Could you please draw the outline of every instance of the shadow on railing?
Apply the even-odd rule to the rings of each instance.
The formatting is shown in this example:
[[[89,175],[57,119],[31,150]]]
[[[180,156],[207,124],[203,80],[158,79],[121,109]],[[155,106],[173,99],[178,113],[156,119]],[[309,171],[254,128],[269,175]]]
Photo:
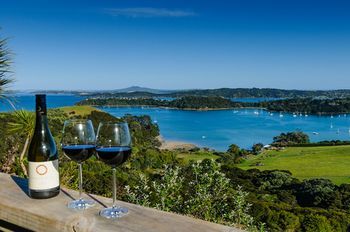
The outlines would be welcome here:
[[[28,183],[27,179],[22,178],[17,176],[11,176],[12,179],[23,192],[29,197],[28,187]]]
[[[33,231],[16,225],[2,220],[0,220],[0,231],[6,231],[23,232],[33,232]]]

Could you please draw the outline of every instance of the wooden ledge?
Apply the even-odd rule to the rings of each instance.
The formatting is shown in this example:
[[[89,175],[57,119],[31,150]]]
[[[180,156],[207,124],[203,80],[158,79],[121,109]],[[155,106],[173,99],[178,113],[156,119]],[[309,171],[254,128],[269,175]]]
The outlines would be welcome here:
[[[60,194],[54,198],[42,200],[35,200],[28,197],[27,192],[27,180],[25,179],[0,173],[0,220],[2,220],[33,231],[48,231],[52,232],[59,231],[106,231],[129,232],[165,232],[169,231],[192,232],[237,232],[241,230],[189,217],[161,211],[132,204],[120,201],[118,201],[118,205],[129,208],[129,214],[122,218],[115,220],[109,220],[101,217],[97,214],[102,208],[111,205],[111,199],[93,195],[85,196],[86,198],[91,197],[97,202],[96,206],[83,211],[76,211],[68,209],[66,206],[69,201],[78,196],[78,192],[67,189],[62,189]]]

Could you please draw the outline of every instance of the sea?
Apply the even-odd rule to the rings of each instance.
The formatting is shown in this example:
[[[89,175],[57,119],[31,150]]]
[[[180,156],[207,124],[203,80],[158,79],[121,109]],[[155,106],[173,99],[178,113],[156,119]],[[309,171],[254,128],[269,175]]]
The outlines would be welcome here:
[[[283,132],[287,132],[299,130],[308,134],[313,142],[325,140],[350,140],[350,115],[346,114],[327,116],[318,116],[312,115],[271,112],[261,109],[211,110],[213,111],[196,111],[171,109],[148,107],[101,107],[99,108],[115,116],[120,117],[126,114],[141,115],[150,115],[154,123],[158,124],[162,137],[166,140],[179,141],[196,144],[201,147],[206,147],[221,151],[227,150],[230,144],[236,144],[243,148],[249,149],[253,144],[258,143],[268,144],[272,142],[274,136],[278,135]],[[65,106],[71,106],[85,97],[72,95],[56,95],[47,95],[47,103],[49,108],[53,108]],[[35,101],[34,95],[24,94],[13,96],[16,109],[34,110]],[[11,106],[5,102],[0,102],[0,112],[4,112],[14,110]],[[247,101],[252,102],[265,100],[267,99],[245,98],[243,99],[233,99],[236,101]]]

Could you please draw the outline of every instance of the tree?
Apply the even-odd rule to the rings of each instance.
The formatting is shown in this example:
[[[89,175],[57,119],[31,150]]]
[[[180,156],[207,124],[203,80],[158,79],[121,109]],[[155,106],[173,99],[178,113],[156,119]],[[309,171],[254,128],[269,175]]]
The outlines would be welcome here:
[[[17,134],[24,135],[25,137],[25,143],[19,158],[22,169],[25,175],[27,176],[27,170],[23,162],[24,161],[24,157],[27,151],[29,145],[30,139],[34,131],[35,123],[35,117],[33,113],[28,111],[22,110],[18,110],[13,113],[13,122],[9,122],[8,125],[8,132],[13,134]]]
[[[240,149],[239,146],[238,146],[235,144],[231,144],[228,149],[227,152],[233,154],[237,155],[238,154],[240,153]]]
[[[13,81],[14,80],[9,77],[11,61],[11,58],[9,49],[7,47],[7,39],[1,39],[0,37],[0,100],[8,100],[8,99],[5,94],[4,95],[6,89],[9,85],[9,84],[13,82]]]
[[[308,135],[300,131],[296,131],[294,132],[282,133],[278,136],[275,136],[273,139],[273,144],[279,146],[285,146],[297,144],[305,144],[310,143],[310,140]]]
[[[259,154],[263,148],[264,145],[261,143],[256,143],[258,144],[254,144],[252,148],[252,150],[255,155]]]
[[[337,186],[327,179],[312,179],[308,180],[304,180],[301,184],[296,194],[299,205],[306,207],[318,207],[322,208],[337,207],[341,207],[341,202],[339,194],[339,191],[337,191]]]

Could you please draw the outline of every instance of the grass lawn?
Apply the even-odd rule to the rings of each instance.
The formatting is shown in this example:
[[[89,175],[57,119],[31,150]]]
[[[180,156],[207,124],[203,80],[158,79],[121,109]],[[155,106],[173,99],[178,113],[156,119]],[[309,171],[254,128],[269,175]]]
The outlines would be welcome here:
[[[318,178],[326,178],[332,180],[335,184],[350,183],[350,146],[326,146],[322,147],[291,147],[281,151],[267,151],[257,156],[253,156],[251,157],[243,163],[239,165],[240,168],[247,169],[256,168],[262,170],[269,170],[273,169],[288,170],[297,178],[301,179]],[[259,162],[263,164],[263,166],[254,166]]]
[[[189,163],[190,160],[199,161],[197,160],[212,159],[216,159],[220,157],[216,155],[211,154],[213,153],[200,151],[199,152],[191,153],[181,153],[177,155],[178,158],[182,158],[183,159],[185,163]]]
[[[89,106],[68,106],[59,108],[69,115],[71,112],[75,112],[74,116],[75,115],[80,115],[85,116],[83,115],[88,115],[93,111],[100,111],[99,109]]]

